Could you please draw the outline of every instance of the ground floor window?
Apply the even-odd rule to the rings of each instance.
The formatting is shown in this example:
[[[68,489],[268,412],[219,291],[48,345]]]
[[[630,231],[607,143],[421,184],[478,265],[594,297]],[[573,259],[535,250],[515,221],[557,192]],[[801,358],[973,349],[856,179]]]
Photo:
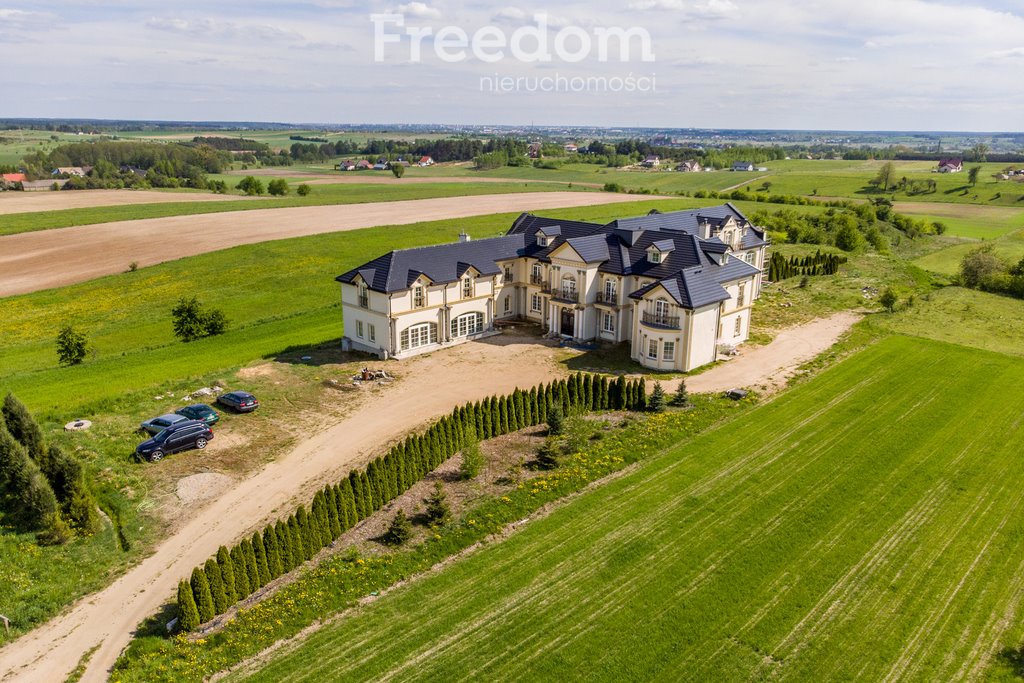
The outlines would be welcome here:
[[[483,313],[476,312],[462,315],[456,318],[451,321],[451,333],[452,337],[460,337],[478,333],[483,331]]]
[[[358,338],[363,338],[364,334],[364,327],[362,321],[356,321],[356,334]]]
[[[425,345],[437,343],[437,325],[433,323],[422,323],[405,329],[401,333],[400,341],[402,350],[414,349]]]
[[[653,339],[649,340],[648,353],[648,357],[651,359],[657,359],[658,355],[658,341]]]
[[[533,294],[531,298],[531,310],[534,312],[541,312],[542,308],[542,297],[538,294]]]
[[[614,314],[605,312],[602,317],[602,330],[606,332],[615,332],[615,318]]]
[[[376,342],[375,328],[374,324],[368,324],[368,338],[370,342]]]
[[[506,314],[511,311],[511,296],[505,296],[504,298],[503,309]]]
[[[739,316],[736,317],[734,336],[740,336],[742,331],[742,318]]]
[[[674,360],[674,350],[675,342],[670,342],[668,341],[663,343],[663,355],[662,353],[663,360],[670,361]]]

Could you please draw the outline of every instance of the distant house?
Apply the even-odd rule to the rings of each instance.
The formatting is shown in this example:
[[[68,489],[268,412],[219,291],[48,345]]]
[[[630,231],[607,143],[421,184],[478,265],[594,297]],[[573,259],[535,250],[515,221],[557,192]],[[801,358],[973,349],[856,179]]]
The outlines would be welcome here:
[[[388,170],[389,167],[388,162],[389,161],[381,157],[376,160],[373,166],[372,165],[373,170]]]
[[[753,172],[755,167],[752,163],[748,162],[735,162],[732,166],[732,171],[737,172]]]
[[[399,166],[405,167],[407,168],[411,166],[410,162],[406,161],[402,159],[399,159],[387,162],[387,170]]]
[[[54,169],[51,174],[56,176],[59,175],[75,176],[84,177],[92,170],[92,167],[59,167]]]
[[[680,163],[677,168],[677,172],[700,172],[704,169],[699,162],[695,160],[688,160]]]
[[[949,158],[940,160],[937,169],[938,173],[955,173],[963,171],[963,160],[960,158]]]
[[[22,173],[8,173],[0,175],[0,180],[6,183],[16,183],[25,181],[27,178],[26,174]]]
[[[541,157],[541,143],[531,143],[528,148],[528,154],[529,158],[538,159]]]
[[[344,160],[335,165],[335,169],[341,171],[353,171],[357,169],[357,164],[350,160]]]
[[[430,166],[435,164],[434,160],[429,156],[422,156],[418,162],[417,162],[420,167],[425,167]]]
[[[123,173],[131,173],[139,177],[143,177],[147,175],[146,169],[130,165],[121,165],[119,170]]]
[[[647,168],[654,168],[660,166],[660,157],[656,155],[647,155],[640,165]]]
[[[357,161],[355,165],[355,170],[367,170],[373,168],[373,165],[368,161],[364,159],[360,159],[362,160]]]
[[[578,153],[578,146],[574,144],[570,143],[564,145],[564,151],[567,153]]]

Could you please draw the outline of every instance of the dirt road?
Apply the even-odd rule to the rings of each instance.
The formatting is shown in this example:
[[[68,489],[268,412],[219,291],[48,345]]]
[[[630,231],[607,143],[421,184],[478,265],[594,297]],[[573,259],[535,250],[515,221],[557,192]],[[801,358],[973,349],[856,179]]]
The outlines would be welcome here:
[[[194,511],[194,518],[161,544],[153,554],[102,591],[82,599],[67,612],[0,650],[0,681],[63,681],[85,652],[98,644],[82,682],[106,680],[108,670],[130,638],[133,628],[173,595],[178,580],[189,575],[192,568],[213,554],[220,545],[233,542],[298,504],[295,495],[337,480],[350,468],[382,453],[384,443],[466,402],[551,380],[560,371],[554,361],[555,350],[531,337],[504,335],[402,362],[400,382],[365,396],[365,402],[351,417],[317,434],[253,476],[234,485],[205,507]]]
[[[385,225],[391,225],[501,213],[643,201],[660,197],[590,192],[552,192],[487,195],[324,206],[267,209],[158,218],[99,224],[0,236],[0,297],[66,285],[124,271],[132,261],[144,266],[244,244]],[[508,227],[495,225],[495,231]]]
[[[138,190],[88,190],[84,191],[38,192],[0,192],[0,215],[19,213],[138,204],[247,200],[257,200],[261,198],[236,195],[223,195],[204,192],[170,192]]]

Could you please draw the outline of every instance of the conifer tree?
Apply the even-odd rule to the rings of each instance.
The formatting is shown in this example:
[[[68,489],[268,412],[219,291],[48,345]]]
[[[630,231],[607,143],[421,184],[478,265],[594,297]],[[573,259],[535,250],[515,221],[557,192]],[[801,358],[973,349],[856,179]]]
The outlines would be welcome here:
[[[548,414],[547,427],[548,425],[548,434],[554,436],[561,435],[564,430],[564,415],[560,404],[556,404]]]
[[[621,410],[627,407],[627,382],[625,376],[621,375],[616,380],[613,394],[614,402],[612,408],[616,410]]]
[[[39,530],[41,540],[47,538],[59,542],[63,523],[58,514],[58,503],[51,487],[38,466],[25,449],[0,422],[0,491],[7,494],[1,498],[8,521],[21,530]]]
[[[249,577],[242,545],[236,545],[229,552],[234,574],[235,603],[250,595],[254,590]]]
[[[27,409],[11,392],[5,396],[2,406],[2,414],[8,430],[15,440],[23,446],[30,457],[45,471],[47,456],[43,435],[41,429]]]
[[[314,552],[318,551],[330,543],[332,539],[330,535],[329,520],[328,522],[325,500],[322,490],[315,494],[312,506],[312,513],[310,519],[310,523],[312,531],[312,537],[315,543],[314,548]]]
[[[367,486],[364,492],[368,494],[370,509],[373,510],[379,509],[381,502],[380,494],[378,488],[376,461],[372,461],[367,465],[366,472],[366,482]]]
[[[292,570],[295,566],[295,559],[292,547],[292,539],[288,529],[287,522],[283,520],[278,520],[274,528],[274,534],[278,551],[281,567],[281,572],[278,576],[285,574]]]
[[[350,486],[352,490],[354,507],[356,512],[356,517],[353,523],[357,522],[365,517],[365,510],[363,496],[363,487],[361,478],[358,471],[352,470],[349,476]]]
[[[178,620],[178,626],[181,631],[188,632],[195,630],[200,625],[200,617],[191,586],[183,580],[179,582],[177,594]]]
[[[534,417],[534,424],[541,424],[546,422],[549,404],[548,386],[542,386],[537,391],[536,411]]]
[[[278,535],[274,525],[268,525],[264,530],[262,537],[263,546],[267,569],[267,581],[275,579],[280,576],[286,571],[283,564],[278,541]]]
[[[220,546],[216,555],[216,561],[218,566],[226,600],[228,605],[234,604],[239,599],[236,590],[234,561],[225,546]]]
[[[342,527],[339,515],[338,489],[332,485],[325,488],[325,496],[328,518],[328,524],[332,541],[338,538],[342,532]]]
[[[385,542],[393,546],[399,546],[404,544],[412,537],[413,531],[412,526],[405,513],[400,507],[394,517],[384,537]]]
[[[286,551],[288,556],[282,555],[282,561],[287,557],[286,567],[286,571],[291,571],[302,563],[304,554],[295,515],[291,515],[283,526],[283,543],[280,544]]]
[[[509,425],[507,399],[504,396],[497,400],[499,425],[498,432],[500,436],[509,432]]]
[[[300,541],[301,551],[300,555],[302,563],[312,558],[316,551],[316,544],[318,537],[311,525],[309,516],[306,512],[304,506],[300,505],[295,515],[297,529],[300,536]]]
[[[593,380],[591,374],[588,373],[583,376],[583,385],[582,412],[590,411],[594,409],[594,401]]]
[[[485,413],[487,412],[484,407],[479,401],[475,405],[475,430],[481,440],[485,440],[488,438],[487,421],[485,418]]]
[[[425,516],[430,526],[442,526],[451,522],[451,511],[443,485],[440,481],[436,481],[433,492],[425,499]]]
[[[636,405],[635,410],[640,411],[646,410],[647,406],[647,401],[646,380],[644,379],[640,379],[637,386]]]
[[[370,488],[368,478],[365,470],[359,472],[360,482],[364,493],[363,500],[363,505],[361,517],[364,518],[368,517],[375,512],[377,508],[373,507],[372,502],[372,498],[368,495]]]
[[[209,558],[204,565],[204,571],[208,581],[213,599],[214,608],[216,614],[223,614],[229,605],[228,598],[224,586],[219,565],[214,558]]]
[[[579,398],[578,393],[578,386],[576,382],[578,375],[575,373],[569,376],[567,383],[568,399],[568,407],[570,411],[573,410],[578,403]]]
[[[681,379],[679,385],[670,402],[671,405],[679,407],[683,407],[689,405],[689,398],[685,380]]]
[[[254,532],[251,541],[251,545],[257,570],[258,586],[261,587],[267,584],[272,579],[270,568],[267,557],[267,553],[263,538],[259,533]]]
[[[197,567],[193,570],[190,582],[198,611],[200,623],[206,623],[215,617],[217,613],[208,579],[204,570],[202,567]]]
[[[341,481],[340,486],[339,520],[342,524],[343,532],[353,527],[357,522],[357,512],[355,507],[351,482],[351,478],[346,478]]]
[[[664,412],[666,405],[666,400],[665,393],[659,381],[655,381],[654,388],[647,407],[649,411],[657,413]]]
[[[240,548],[240,554],[245,565],[249,586],[250,593],[255,591],[263,585],[260,578],[258,564],[255,555],[254,547],[249,539],[243,539]]]
[[[462,456],[460,467],[460,475],[463,480],[467,480],[475,478],[480,472],[484,463],[484,458],[478,442],[472,436],[468,436],[461,452]]]

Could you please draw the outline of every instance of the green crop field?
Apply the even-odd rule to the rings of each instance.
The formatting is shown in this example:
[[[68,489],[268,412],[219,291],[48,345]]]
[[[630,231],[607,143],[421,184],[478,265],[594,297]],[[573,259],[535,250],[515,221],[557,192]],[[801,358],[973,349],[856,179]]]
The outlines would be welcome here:
[[[1024,471],[1021,467],[1024,366],[1017,358],[897,336],[882,341],[739,420],[652,458],[630,473],[586,493],[506,539],[359,608],[260,665],[255,681],[385,680],[952,680],[1007,676],[1024,634]]]

